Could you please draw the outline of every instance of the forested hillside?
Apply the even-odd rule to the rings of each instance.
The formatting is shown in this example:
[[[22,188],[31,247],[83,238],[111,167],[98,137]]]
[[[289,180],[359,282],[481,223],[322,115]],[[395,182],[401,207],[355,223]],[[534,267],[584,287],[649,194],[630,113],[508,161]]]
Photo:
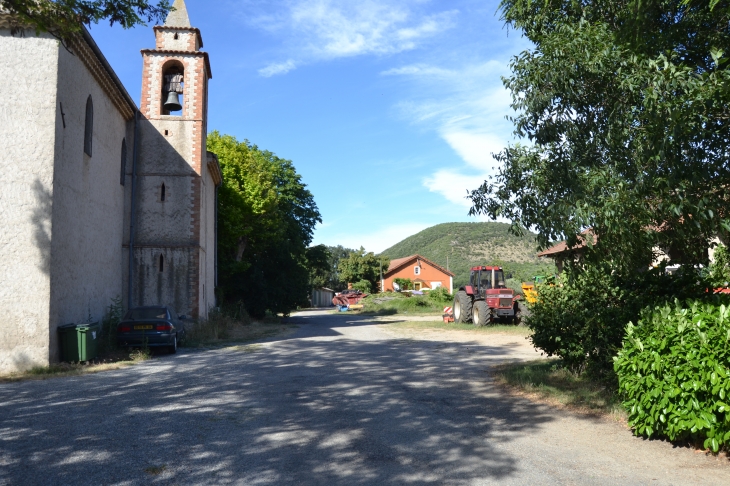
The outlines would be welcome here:
[[[380,254],[391,259],[401,258],[417,253],[452,271],[455,275],[454,282],[455,288],[466,283],[469,278],[469,269],[475,265],[502,265],[507,274],[511,273],[515,282],[529,280],[535,275],[551,274],[556,272],[551,260],[536,258],[537,246],[534,234],[528,232],[522,237],[517,237],[509,233],[509,223],[481,222],[478,223],[445,223],[434,226],[407,238],[384,251]]]

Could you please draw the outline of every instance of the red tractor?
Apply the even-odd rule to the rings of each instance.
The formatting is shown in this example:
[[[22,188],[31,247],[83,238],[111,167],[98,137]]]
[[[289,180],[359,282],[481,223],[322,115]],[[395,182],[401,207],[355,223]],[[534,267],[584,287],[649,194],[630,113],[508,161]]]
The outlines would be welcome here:
[[[519,295],[515,295],[513,290],[506,287],[503,268],[495,266],[478,266],[471,269],[470,285],[460,287],[454,299],[453,312],[455,322],[462,323],[473,321],[474,325],[481,326],[503,320],[513,323],[519,323],[519,308],[518,303]]]

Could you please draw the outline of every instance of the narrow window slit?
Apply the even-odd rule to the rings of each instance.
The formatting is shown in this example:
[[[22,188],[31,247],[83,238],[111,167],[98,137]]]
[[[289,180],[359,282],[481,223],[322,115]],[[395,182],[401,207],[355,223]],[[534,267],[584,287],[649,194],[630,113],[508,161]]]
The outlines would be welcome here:
[[[166,193],[166,188],[164,182],[161,186],[161,191],[160,200],[164,202],[165,201]]]
[[[159,272],[163,272],[164,270],[164,256],[161,254],[159,258]]]

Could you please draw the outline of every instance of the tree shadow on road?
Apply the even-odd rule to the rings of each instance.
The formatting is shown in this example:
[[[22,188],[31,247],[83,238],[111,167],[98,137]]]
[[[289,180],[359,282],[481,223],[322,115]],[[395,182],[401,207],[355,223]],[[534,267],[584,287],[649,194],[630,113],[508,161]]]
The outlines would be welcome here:
[[[332,340],[306,343],[285,338],[274,345],[248,346],[195,353],[150,362],[129,369],[73,379],[0,385],[0,484],[146,484],[150,483],[219,484],[460,484],[475,481],[497,481],[512,477],[522,468],[518,458],[510,453],[508,444],[555,419],[545,407],[503,395],[492,386],[487,373],[488,365],[510,356],[508,347],[400,339],[378,341]]]

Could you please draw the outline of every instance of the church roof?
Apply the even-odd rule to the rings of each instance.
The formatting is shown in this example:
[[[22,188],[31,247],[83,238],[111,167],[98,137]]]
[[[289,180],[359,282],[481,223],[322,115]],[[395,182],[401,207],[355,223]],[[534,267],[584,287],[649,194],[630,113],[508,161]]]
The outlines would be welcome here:
[[[74,37],[70,44],[71,47],[90,71],[97,81],[110,97],[113,103],[122,114],[126,120],[131,119],[138,110],[136,104],[131,97],[111,66],[86,28],[82,26],[81,37],[82,41],[81,43],[79,37]]]
[[[173,6],[173,10],[171,10],[167,17],[164,25],[167,27],[179,27],[190,28],[191,26],[186,6],[184,0],[175,0]]]

